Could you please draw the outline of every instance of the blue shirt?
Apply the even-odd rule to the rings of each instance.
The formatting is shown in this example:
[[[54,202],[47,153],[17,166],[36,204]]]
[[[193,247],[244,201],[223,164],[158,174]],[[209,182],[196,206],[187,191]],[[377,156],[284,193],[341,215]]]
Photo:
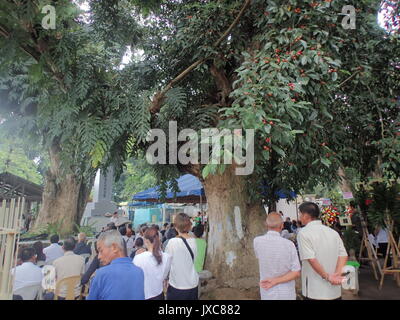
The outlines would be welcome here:
[[[118,258],[114,260],[108,265],[101,268],[96,271],[96,274],[91,284],[89,293],[87,300],[145,300],[144,289],[144,274],[142,270],[133,264],[131,259],[127,257],[122,258]]]

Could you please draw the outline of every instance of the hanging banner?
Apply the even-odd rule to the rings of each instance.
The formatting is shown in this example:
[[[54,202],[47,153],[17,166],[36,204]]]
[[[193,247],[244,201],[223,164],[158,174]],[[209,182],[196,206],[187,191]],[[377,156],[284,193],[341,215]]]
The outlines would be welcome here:
[[[331,200],[329,199],[323,199],[322,205],[327,205],[327,206],[331,205]]]
[[[352,192],[343,192],[343,199],[353,199],[353,195]]]

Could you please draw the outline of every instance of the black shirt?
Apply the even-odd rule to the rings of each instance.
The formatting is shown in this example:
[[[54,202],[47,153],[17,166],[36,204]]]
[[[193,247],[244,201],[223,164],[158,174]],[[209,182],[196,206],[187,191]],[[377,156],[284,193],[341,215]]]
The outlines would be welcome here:
[[[91,250],[90,246],[89,246],[83,242],[79,242],[76,246],[73,252],[78,255],[85,254],[91,254]]]

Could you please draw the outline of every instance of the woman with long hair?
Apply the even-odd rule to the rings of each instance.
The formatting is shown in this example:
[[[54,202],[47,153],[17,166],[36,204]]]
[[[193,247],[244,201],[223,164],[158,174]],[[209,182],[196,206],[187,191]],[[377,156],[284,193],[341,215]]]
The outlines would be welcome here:
[[[33,249],[34,247],[37,257],[37,262],[42,261],[42,262],[46,261],[46,256],[43,252],[43,243],[40,241],[38,241],[33,244]]]
[[[140,254],[136,254],[133,260],[134,264],[142,269],[144,273],[144,282],[145,300],[164,300],[163,287],[164,281],[168,276],[171,264],[171,256],[168,254],[163,252],[161,248],[161,243],[158,230],[154,226],[146,229],[143,235],[144,244],[148,250]]]
[[[169,284],[167,294],[167,300],[198,300],[198,289],[199,277],[195,268],[195,264],[197,253],[196,239],[189,235],[189,231],[191,230],[191,224],[190,217],[184,213],[179,213],[175,218],[174,225],[178,233],[178,236],[169,240],[165,250],[168,253],[172,256],[171,271],[169,277]]]

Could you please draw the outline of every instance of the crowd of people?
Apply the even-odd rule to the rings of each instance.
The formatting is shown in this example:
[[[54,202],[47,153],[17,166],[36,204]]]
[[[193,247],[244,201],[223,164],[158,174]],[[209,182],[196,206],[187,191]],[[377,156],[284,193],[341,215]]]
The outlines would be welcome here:
[[[81,297],[86,285],[89,289],[89,293],[86,297],[87,300],[185,300],[198,299],[199,274],[203,269],[206,251],[206,242],[203,237],[206,224],[200,212],[194,219],[183,213],[179,213],[175,218],[173,224],[165,223],[160,231],[159,226],[155,224],[151,225],[145,224],[139,226],[137,233],[133,229],[132,224],[128,223],[119,224],[114,215],[108,223],[96,237],[96,241],[92,248],[87,243],[85,233],[80,233],[77,238],[71,237],[64,240],[62,246],[58,235],[51,235],[50,240],[51,244],[44,249],[42,242],[38,241],[31,247],[23,248],[20,252],[17,267],[11,271],[15,278],[14,287],[15,300],[22,298],[17,295],[20,289],[41,284],[43,277],[41,267],[48,265],[54,266],[57,282],[67,278],[79,276],[81,280],[74,289],[76,299]],[[62,300],[66,298],[66,288],[62,287],[57,293],[57,299]],[[44,293],[44,299],[54,299],[54,292]]]
[[[203,270],[207,244],[203,236],[208,222],[201,213],[192,218],[183,213],[179,213],[171,224],[166,223],[162,226],[143,224],[135,231],[130,223],[116,224],[114,217],[96,237],[95,245],[91,248],[86,242],[86,236],[82,233],[76,238],[67,238],[61,247],[57,234],[50,237],[50,246],[43,248],[42,242],[37,242],[30,248],[22,248],[20,265],[11,271],[15,274],[15,290],[41,282],[42,276],[40,265],[50,264],[55,267],[57,281],[74,276],[81,276],[81,281],[75,286],[75,294],[78,299],[86,285],[89,289],[86,300],[165,300],[197,300],[199,296],[199,275]],[[348,256],[341,237],[337,231],[322,224],[318,205],[312,202],[305,202],[299,206],[299,220],[284,219],[282,212],[271,212],[266,217],[266,233],[254,239],[254,252],[259,263],[261,300],[293,300],[297,298],[295,280],[301,278],[303,300],[332,300],[341,299],[341,285],[345,278],[342,271],[347,262]],[[384,247],[384,230],[377,232],[378,244]],[[65,299],[65,290],[58,292],[58,299]],[[49,299],[54,299],[50,294]]]

